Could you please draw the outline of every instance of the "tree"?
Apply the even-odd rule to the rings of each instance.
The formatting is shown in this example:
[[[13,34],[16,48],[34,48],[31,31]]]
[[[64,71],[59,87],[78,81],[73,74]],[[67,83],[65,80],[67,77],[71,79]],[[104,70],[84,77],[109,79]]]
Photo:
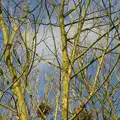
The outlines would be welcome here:
[[[119,114],[120,114],[119,108],[120,97],[118,96],[120,84],[119,75],[119,66],[120,54],[119,49],[120,43],[119,26],[120,28],[119,17],[119,0],[99,0],[101,1],[93,0],[50,0],[38,1],[36,0],[32,1],[28,0],[27,2],[21,0],[17,2],[8,0],[0,1],[0,22],[2,34],[1,36],[3,44],[1,48],[2,52],[0,56],[0,73],[2,81],[1,82],[5,86],[0,88],[1,93],[0,102],[0,106],[4,109],[0,112],[2,120],[3,118],[10,119],[16,119],[18,118],[22,120],[36,119],[40,117],[40,119],[54,119],[56,120],[61,119],[65,120],[94,119],[99,119],[101,115],[103,119],[111,119],[117,120]],[[42,91],[44,96],[43,101],[40,97],[40,93]],[[39,90],[40,86],[45,89],[41,91]],[[9,112],[7,116],[4,115],[8,110]],[[42,66],[46,65],[46,69]],[[44,84],[43,81],[40,79],[44,79]]]

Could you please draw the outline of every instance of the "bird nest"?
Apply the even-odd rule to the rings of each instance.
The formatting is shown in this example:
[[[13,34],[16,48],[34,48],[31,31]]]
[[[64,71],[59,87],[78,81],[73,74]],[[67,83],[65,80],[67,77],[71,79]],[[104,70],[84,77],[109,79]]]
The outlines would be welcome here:
[[[44,114],[44,116],[45,116],[49,115],[52,109],[51,106],[46,103],[42,102],[40,102],[38,106],[37,113],[38,116],[42,118]]]
[[[76,116],[75,120],[97,120],[97,117],[95,111],[91,109],[92,110],[88,110],[82,109],[84,110],[80,112],[78,116]],[[76,113],[79,109],[80,108],[76,108],[74,113]]]

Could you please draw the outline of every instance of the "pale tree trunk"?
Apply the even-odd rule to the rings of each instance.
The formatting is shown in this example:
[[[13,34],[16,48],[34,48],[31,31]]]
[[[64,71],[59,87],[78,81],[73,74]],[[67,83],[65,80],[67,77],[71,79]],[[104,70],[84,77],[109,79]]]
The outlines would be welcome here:
[[[20,120],[28,120],[27,111],[27,106],[25,102],[24,94],[22,93],[19,81],[15,70],[13,65],[11,61],[10,52],[12,45],[12,44],[14,37],[15,33],[13,33],[11,38],[10,39],[9,41],[7,29],[5,24],[4,22],[4,18],[3,18],[1,6],[0,6],[0,15],[1,21],[0,19],[0,24],[2,28],[4,43],[4,44],[6,48],[5,55],[4,55],[5,57],[4,58],[9,71],[12,79],[13,81],[13,92],[14,90],[13,94],[17,96],[18,100],[18,104],[17,102],[18,105],[17,110],[18,108],[18,113]],[[0,5],[1,5],[1,1],[0,0]]]
[[[68,114],[69,100],[68,102],[69,98],[68,99],[69,95],[69,84],[71,73],[71,66],[69,62],[69,59],[67,49],[67,37],[65,32],[64,19],[63,13],[64,11],[64,4],[65,0],[62,0],[61,5],[61,9],[59,17],[60,27],[61,38],[62,44],[62,63],[63,67],[62,78],[62,89],[63,87],[62,92],[62,118],[63,120],[67,120],[68,118]]]

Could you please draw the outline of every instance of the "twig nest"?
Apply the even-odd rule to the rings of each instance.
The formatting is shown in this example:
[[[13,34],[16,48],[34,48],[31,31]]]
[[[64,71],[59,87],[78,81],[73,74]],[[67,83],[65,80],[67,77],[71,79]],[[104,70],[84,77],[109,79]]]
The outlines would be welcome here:
[[[84,108],[83,111],[81,111],[77,117],[76,116],[75,120],[97,120],[97,115],[96,117],[95,111],[91,110],[86,111]],[[75,108],[75,114],[77,112],[79,108],[77,108],[76,110]]]
[[[37,110],[37,115],[42,118],[42,116],[45,115],[45,116],[49,115],[52,110],[51,106],[44,102],[40,101],[39,106]],[[42,112],[42,113],[41,114],[41,112]],[[43,112],[43,115],[42,114]]]
[[[75,120],[93,120],[92,113],[88,112],[86,112],[82,111],[76,118]]]

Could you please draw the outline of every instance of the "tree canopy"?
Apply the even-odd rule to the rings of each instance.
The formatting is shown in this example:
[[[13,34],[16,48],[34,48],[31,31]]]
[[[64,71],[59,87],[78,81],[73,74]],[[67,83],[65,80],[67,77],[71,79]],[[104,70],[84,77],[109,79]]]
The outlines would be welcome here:
[[[0,120],[77,120],[119,120],[120,116],[120,42],[120,0],[15,0],[0,0],[0,74]]]

